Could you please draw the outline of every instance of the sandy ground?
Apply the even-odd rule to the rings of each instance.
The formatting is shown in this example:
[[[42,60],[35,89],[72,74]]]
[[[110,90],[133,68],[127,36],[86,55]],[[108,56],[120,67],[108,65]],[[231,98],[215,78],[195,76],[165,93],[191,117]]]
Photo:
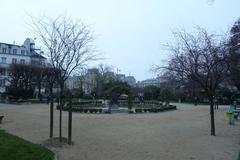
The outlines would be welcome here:
[[[210,136],[209,106],[196,106],[185,104],[177,104],[178,110],[154,114],[113,114],[109,115],[101,114],[73,114],[73,137],[74,145],[61,148],[51,148],[58,153],[60,160],[235,160],[240,147],[240,120],[233,126],[228,125],[225,114],[226,106],[220,106],[220,109],[215,112],[216,116],[216,137]],[[48,138],[49,132],[49,106],[42,104],[34,104],[14,105],[0,104],[0,114],[5,114],[4,124],[0,124],[0,128],[31,141],[37,143],[41,143]],[[63,136],[67,137],[67,112],[63,113]],[[58,111],[55,111],[54,131],[54,135],[58,136]]]

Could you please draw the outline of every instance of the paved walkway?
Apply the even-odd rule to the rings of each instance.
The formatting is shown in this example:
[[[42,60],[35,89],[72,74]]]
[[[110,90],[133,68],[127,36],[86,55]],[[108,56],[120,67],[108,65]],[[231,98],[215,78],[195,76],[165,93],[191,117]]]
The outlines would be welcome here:
[[[53,148],[60,155],[59,160],[162,160],[235,160],[240,147],[240,121],[234,126],[229,126],[225,117],[226,106],[220,106],[220,109],[216,111],[216,137],[210,136],[209,106],[196,106],[185,104],[177,104],[178,110],[154,114],[101,114],[73,114],[73,137],[74,145],[70,147],[57,148]],[[0,124],[0,128],[31,141],[37,143],[41,143],[48,138],[49,132],[49,106],[44,104],[12,105],[0,104],[0,114],[5,114],[4,124]],[[67,137],[67,112],[63,113],[63,135]],[[55,137],[58,133],[58,111],[55,111],[54,127]]]

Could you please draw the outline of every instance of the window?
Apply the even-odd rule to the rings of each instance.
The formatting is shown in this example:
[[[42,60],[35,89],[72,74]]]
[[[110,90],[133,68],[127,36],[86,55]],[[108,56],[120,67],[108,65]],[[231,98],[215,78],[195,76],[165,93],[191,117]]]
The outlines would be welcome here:
[[[5,87],[5,79],[0,79],[0,87]]]
[[[31,60],[31,64],[35,65],[39,65],[39,62],[35,60]]]
[[[17,59],[15,58],[12,59],[12,64],[16,64],[17,63]]]
[[[6,48],[2,48],[2,53],[6,53]]]
[[[25,55],[25,50],[21,50],[21,55]]]
[[[6,69],[4,68],[0,68],[0,75],[2,76],[6,75]]]
[[[6,64],[6,59],[8,58],[4,57],[1,57],[1,63]]]
[[[25,64],[25,60],[23,59],[21,59],[20,62],[20,64]]]
[[[13,49],[13,54],[17,54],[17,49]]]

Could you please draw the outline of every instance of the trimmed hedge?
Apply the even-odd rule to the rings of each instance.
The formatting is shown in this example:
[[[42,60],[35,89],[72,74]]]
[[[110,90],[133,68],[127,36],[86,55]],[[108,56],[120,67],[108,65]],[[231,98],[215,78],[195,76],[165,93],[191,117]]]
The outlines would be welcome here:
[[[86,113],[102,113],[102,109],[100,108],[74,108],[73,106],[72,110],[73,112]],[[68,111],[68,107],[64,107],[63,109],[64,111]]]
[[[76,106],[86,105],[90,105],[88,104],[92,105],[95,105],[102,104],[102,101],[81,101],[83,102],[79,101],[81,102],[72,102],[72,105],[78,105]]]
[[[146,112],[155,113],[166,111],[172,110],[176,110],[177,109],[176,106],[170,105],[168,106],[163,106],[156,108],[137,108],[135,109],[135,113],[141,113],[145,112],[146,114]]]
[[[151,105],[147,107],[144,107],[144,105],[141,105],[141,107],[137,106],[139,107],[135,108],[135,113],[155,113],[167,111],[171,110],[175,110],[177,109],[176,106],[170,105],[159,105],[162,103],[158,103],[158,105]],[[83,105],[79,106],[77,105],[73,105],[72,111],[74,112],[85,113],[97,114],[98,113],[103,113],[103,109],[97,106],[92,107],[94,106]],[[64,111],[68,111],[68,107],[66,106],[64,107],[63,108]]]

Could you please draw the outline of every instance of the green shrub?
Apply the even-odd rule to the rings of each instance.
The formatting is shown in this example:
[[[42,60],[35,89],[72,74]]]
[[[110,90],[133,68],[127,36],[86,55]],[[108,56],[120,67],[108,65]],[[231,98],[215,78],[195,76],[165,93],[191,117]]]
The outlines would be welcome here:
[[[107,110],[109,111],[104,112],[107,114],[111,114],[111,111]]]
[[[99,109],[96,108],[95,111],[95,113],[99,113]]]
[[[142,111],[143,110],[138,108],[136,109],[135,110],[136,113],[141,113]]]
[[[148,112],[152,112],[152,109],[150,108],[147,109]]]
[[[96,113],[98,112],[98,109],[93,109],[93,112]]]
[[[85,106],[94,105],[101,105],[102,103],[102,101],[87,100],[82,101],[78,102],[80,101],[75,101],[71,104],[75,105],[80,106],[84,106],[87,105]]]
[[[89,110],[87,109],[83,109],[84,114],[85,113],[88,113]]]
[[[128,111],[129,114],[133,114],[134,112],[131,110]]]
[[[94,109],[90,109],[90,113],[96,113],[96,110]]]
[[[176,106],[170,105],[166,108],[169,110],[175,110],[176,108]]]
[[[24,99],[33,98],[34,94],[34,89],[32,88],[24,89],[23,87],[19,87],[10,86],[6,87],[6,95],[10,96],[9,97],[9,99],[16,100],[20,99]]]
[[[159,112],[163,112],[165,110],[162,108],[158,108],[157,111]]]
[[[152,112],[157,113],[158,111],[156,108],[152,108]]]
[[[94,113],[95,112],[94,109],[89,109],[90,114],[91,113]]]
[[[38,99],[28,99],[28,102],[33,103],[40,103],[42,102]]]
[[[151,113],[153,111],[151,110],[153,109],[149,108],[148,107],[147,112]]]

